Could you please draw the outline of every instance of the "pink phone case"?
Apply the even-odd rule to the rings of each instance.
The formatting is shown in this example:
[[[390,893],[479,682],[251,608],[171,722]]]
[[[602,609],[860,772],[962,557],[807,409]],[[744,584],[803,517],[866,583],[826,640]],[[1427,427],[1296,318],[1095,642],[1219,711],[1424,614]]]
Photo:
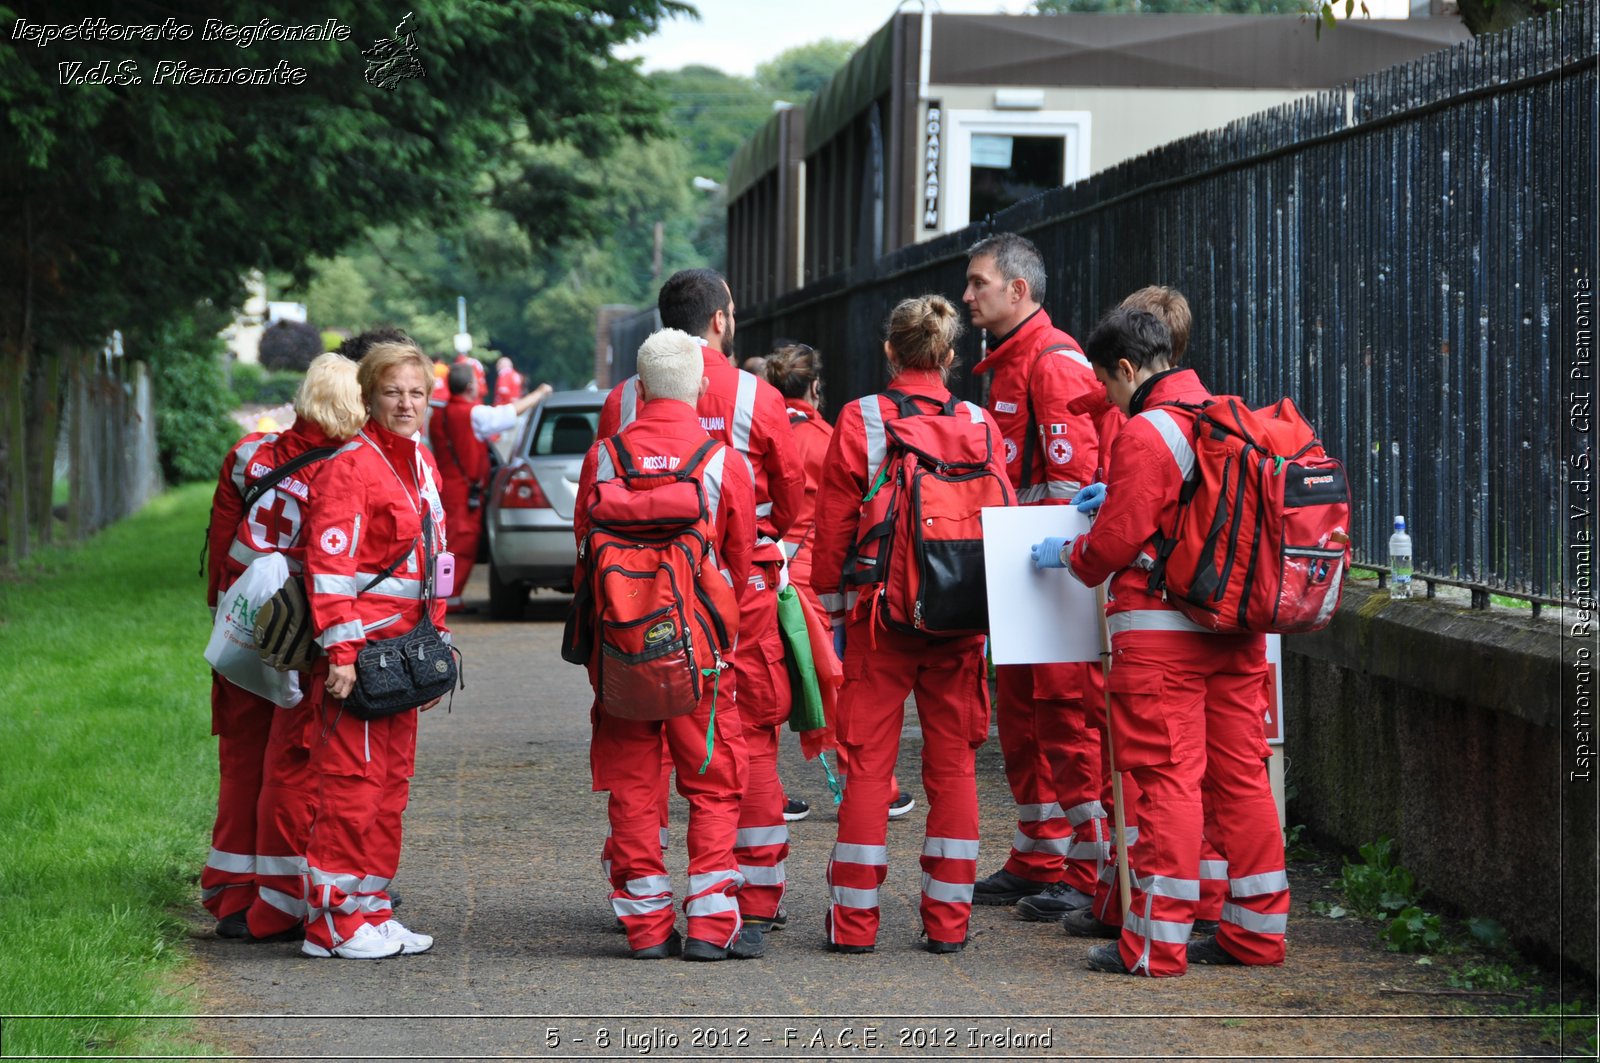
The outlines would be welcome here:
[[[434,594],[440,598],[450,598],[454,593],[455,559],[453,554],[449,552],[443,552],[436,556],[435,561],[434,584]]]

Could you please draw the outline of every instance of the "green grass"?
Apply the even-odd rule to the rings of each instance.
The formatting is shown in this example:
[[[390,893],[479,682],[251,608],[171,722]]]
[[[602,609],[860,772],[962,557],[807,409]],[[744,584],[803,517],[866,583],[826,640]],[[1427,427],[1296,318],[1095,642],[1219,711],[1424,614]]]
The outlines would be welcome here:
[[[215,745],[209,734],[209,670],[201,655],[209,627],[202,580],[194,575],[211,489],[202,483],[168,493],[76,549],[47,550],[27,560],[17,578],[0,586],[0,821],[0,1015],[169,1014],[195,1010],[192,993],[181,986],[186,916],[197,910],[197,874],[206,854],[216,789]],[[181,1022],[58,1018],[42,1020],[5,1018],[0,1055],[126,1054],[171,1051],[190,1033]]]

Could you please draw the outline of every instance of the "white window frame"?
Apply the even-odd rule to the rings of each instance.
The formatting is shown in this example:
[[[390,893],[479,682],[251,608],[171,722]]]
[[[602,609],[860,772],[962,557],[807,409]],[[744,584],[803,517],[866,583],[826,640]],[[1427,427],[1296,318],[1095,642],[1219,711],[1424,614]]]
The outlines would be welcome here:
[[[943,135],[946,148],[941,231],[952,232],[965,228],[972,220],[970,213],[972,139],[974,135],[1045,136],[1060,135],[1063,140],[1063,186],[1090,176],[1091,113],[1087,111],[1041,111],[1020,113],[1013,111],[945,109],[943,120]]]

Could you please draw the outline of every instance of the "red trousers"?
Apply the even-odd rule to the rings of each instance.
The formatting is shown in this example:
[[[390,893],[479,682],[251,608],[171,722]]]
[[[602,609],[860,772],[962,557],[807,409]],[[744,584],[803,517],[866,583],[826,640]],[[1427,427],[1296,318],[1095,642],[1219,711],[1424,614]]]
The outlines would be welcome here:
[[[1154,976],[1181,975],[1187,970],[1185,949],[1201,894],[1200,869],[1203,834],[1227,862],[1229,900],[1223,905],[1218,940],[1229,953],[1249,965],[1282,963],[1289,897],[1281,834],[1268,782],[1263,717],[1267,676],[1263,638],[1259,636],[1223,636],[1156,630],[1127,630],[1115,633],[1110,678],[1114,709],[1112,723],[1118,766],[1132,776],[1139,790],[1133,806],[1140,833],[1129,854],[1134,875],[1131,910],[1124,922],[1119,947],[1129,970]]]
[[[1036,881],[1061,881],[1085,894],[1093,894],[1109,835],[1102,793],[1106,780],[1101,768],[1100,734],[1089,718],[1103,702],[1104,686],[1098,663],[1000,666],[997,670],[998,727],[1006,773],[1018,810],[1018,824],[1005,870]]]
[[[257,896],[246,917],[252,934],[258,937],[273,935],[303,923],[307,912],[303,882],[308,869],[305,856],[316,802],[316,782],[310,770],[310,748],[318,733],[318,719],[311,706],[320,704],[328,666],[324,657],[313,672],[301,678],[308,686],[304,700],[293,709],[276,709],[269,735],[267,758],[256,813],[256,866]]]
[[[218,737],[219,783],[217,814],[214,823],[211,850],[201,874],[202,904],[218,919],[249,908],[256,899],[257,809],[276,706],[271,702],[238,687],[213,672],[212,704],[213,710],[212,733]]]
[[[748,760],[748,773],[744,782],[734,853],[744,884],[738,895],[743,917],[772,918],[779,909],[786,887],[786,860],[788,853],[788,827],[783,815],[785,799],[777,771],[778,729],[787,721],[792,704],[783,640],[777,623],[777,581],[781,560],[752,563],[748,586],[740,598],[740,631],[733,658],[738,708]]]
[[[454,589],[446,602],[452,606],[460,603],[476,559],[482,533],[483,508],[469,508],[467,487],[457,481],[446,481],[440,485],[440,501],[445,510],[447,543],[455,561]]]
[[[830,942],[848,945],[874,945],[880,920],[879,889],[887,874],[886,832],[906,697],[913,692],[923,733],[922,775],[929,810],[922,856],[921,919],[930,940],[965,941],[969,920],[978,853],[978,809],[975,776],[975,753],[988,736],[989,708],[982,641],[979,637],[936,643],[884,629],[869,630],[870,621],[852,621],[847,629],[843,684],[838,701],[837,739],[851,766],[839,814],[838,836],[827,869],[831,903],[827,922]]]
[[[608,873],[613,911],[626,927],[630,948],[646,948],[666,941],[673,929],[673,894],[663,858],[661,747],[665,743],[676,771],[678,791],[689,801],[688,840],[688,888],[683,904],[689,936],[727,947],[742,927],[737,897],[744,878],[735,866],[734,843],[747,764],[739,712],[719,682],[713,715],[713,697],[708,694],[694,713],[663,721],[623,721],[594,706],[591,763],[594,790],[609,791]],[[708,728],[713,730],[708,764]]]
[[[329,949],[352,936],[363,922],[379,924],[393,916],[387,888],[397,869],[402,843],[402,817],[409,798],[409,783],[414,771],[418,712],[413,710],[365,722],[343,711],[341,704],[325,697],[319,687],[314,707],[315,729],[309,756],[309,773],[316,787],[317,804],[308,838],[305,895],[307,899],[306,940]]]

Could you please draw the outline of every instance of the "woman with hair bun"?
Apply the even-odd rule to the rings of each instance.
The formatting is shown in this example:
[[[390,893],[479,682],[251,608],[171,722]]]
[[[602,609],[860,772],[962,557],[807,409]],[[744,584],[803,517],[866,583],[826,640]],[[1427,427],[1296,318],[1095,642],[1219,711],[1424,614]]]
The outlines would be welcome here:
[[[822,415],[821,355],[807,344],[795,343],[780,346],[763,360],[766,377],[783,396],[806,476],[806,500],[797,519],[784,538],[784,548],[788,559],[789,579],[799,592],[809,596],[820,614],[824,614],[811,583],[812,558],[817,496],[820,488],[823,466],[834,430]],[[891,819],[907,814],[916,806],[913,796],[900,790],[897,778],[891,777],[892,800],[887,813]],[[836,746],[841,779],[847,779],[850,769],[847,752]]]
[[[839,697],[836,732],[852,768],[839,812],[838,837],[828,867],[831,901],[826,924],[830,949],[848,954],[873,951],[880,920],[878,891],[887,873],[886,833],[906,695],[914,691],[923,733],[922,774],[928,805],[920,911],[930,953],[957,953],[965,946],[978,853],[978,812],[974,755],[988,735],[990,713],[981,635],[929,641],[886,627],[878,610],[854,609],[841,589],[845,557],[858,538],[862,501],[888,460],[886,426],[903,416],[897,396],[880,392],[844,406],[824,462],[816,513],[811,582],[832,620],[843,658],[844,684]],[[918,408],[932,413],[953,399],[946,383],[961,325],[955,306],[940,296],[930,295],[899,302],[890,316],[884,348],[891,380],[889,392],[911,397]],[[969,402],[956,406],[961,416],[983,425],[989,436],[989,472],[1006,485],[1001,436],[990,414]]]

